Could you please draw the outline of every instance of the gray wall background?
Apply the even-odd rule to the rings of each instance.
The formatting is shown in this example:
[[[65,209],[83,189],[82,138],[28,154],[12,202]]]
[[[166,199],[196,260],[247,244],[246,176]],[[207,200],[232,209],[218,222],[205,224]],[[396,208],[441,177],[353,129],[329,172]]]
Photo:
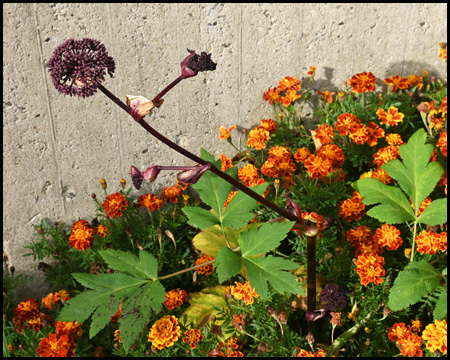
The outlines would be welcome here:
[[[131,164],[143,169],[150,165],[191,164],[190,160],[183,158],[150,135],[100,92],[87,99],[70,98],[56,92],[44,66],[57,46],[67,39],[89,37],[102,41],[117,64],[114,78],[107,77],[103,85],[124,101],[127,94],[144,96],[151,99],[180,73],[179,63],[188,55],[186,48],[210,52],[217,65],[217,71],[204,73],[182,82],[165,96],[165,104],[146,119],[159,131],[198,155],[202,146],[217,156],[222,152],[233,156],[232,148],[218,139],[219,126],[238,125],[246,129],[273,115],[270,105],[262,101],[262,93],[286,76],[305,77],[310,66],[317,66],[316,75],[321,90],[339,90],[352,75],[364,71],[373,71],[380,85],[386,76],[420,74],[426,69],[430,74],[446,78],[446,64],[438,57],[439,43],[447,41],[447,4],[212,4],[14,4],[3,4],[3,248],[17,272],[33,276],[35,280],[23,290],[21,296],[41,296],[43,278],[31,258],[23,258],[24,246],[32,241],[33,226],[43,219],[71,223],[81,218],[91,220],[95,210],[90,194],[94,192],[101,196],[100,179],[107,179],[109,193],[118,191],[121,177],[132,183],[128,174]],[[160,176],[157,182],[144,186],[140,193],[159,191],[175,182],[175,173]]]

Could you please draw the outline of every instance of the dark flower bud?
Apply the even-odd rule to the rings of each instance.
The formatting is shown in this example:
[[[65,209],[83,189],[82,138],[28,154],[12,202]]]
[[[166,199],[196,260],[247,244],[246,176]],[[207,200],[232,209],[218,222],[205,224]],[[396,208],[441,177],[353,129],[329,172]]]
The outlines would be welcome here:
[[[140,189],[143,180],[143,176],[139,169],[133,166],[131,166],[131,171],[130,173],[134,187],[138,190]]]
[[[197,76],[198,72],[211,70],[213,72],[216,68],[216,64],[211,59],[211,55],[206,53],[207,52],[202,52],[201,55],[197,55],[194,51],[187,49],[190,54],[180,63],[182,75],[180,76],[184,79],[190,77]]]
[[[194,169],[181,171],[181,172],[177,174],[177,177],[178,181],[186,185],[192,185],[198,182],[198,181],[201,177],[205,171],[209,170],[211,166],[211,163],[208,163],[204,165],[197,164]]]
[[[146,169],[143,174],[143,178],[149,183],[154,181],[157,177],[160,171],[160,167],[158,166],[151,166]]]
[[[286,208],[289,213],[297,217],[298,218],[300,223],[304,225],[304,221],[301,215],[302,213],[302,211],[300,207],[296,202],[291,199],[286,195]]]

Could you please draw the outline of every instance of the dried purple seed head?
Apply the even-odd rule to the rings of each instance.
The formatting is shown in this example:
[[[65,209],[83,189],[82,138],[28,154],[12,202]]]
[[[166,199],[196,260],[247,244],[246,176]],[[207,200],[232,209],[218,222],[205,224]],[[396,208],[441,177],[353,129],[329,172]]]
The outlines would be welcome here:
[[[99,41],[93,39],[86,38],[79,40],[69,39],[56,48],[46,66],[49,68],[49,72],[55,87],[60,93],[72,96],[76,95],[84,98],[93,95],[96,91],[98,86],[105,78],[106,70],[112,78],[115,68],[115,63],[112,57],[108,56],[105,46]]]
[[[131,166],[131,171],[130,173],[134,187],[138,190],[140,189],[142,182],[144,178],[140,170],[135,167],[136,166]]]
[[[214,71],[216,68],[216,64],[211,59],[211,55],[206,53],[207,52],[202,52],[201,55],[197,55],[194,51],[187,49],[190,55],[185,58],[181,63],[182,78],[186,78],[196,76],[198,72],[205,71]]]
[[[325,310],[330,311],[342,311],[345,307],[347,303],[347,296],[345,291],[339,285],[335,284],[327,284],[322,290],[319,299],[323,306]]]

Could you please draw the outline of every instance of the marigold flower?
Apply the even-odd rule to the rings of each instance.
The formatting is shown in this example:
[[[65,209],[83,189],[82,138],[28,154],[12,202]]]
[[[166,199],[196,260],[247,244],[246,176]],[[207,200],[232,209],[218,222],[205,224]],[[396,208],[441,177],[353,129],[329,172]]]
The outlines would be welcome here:
[[[270,149],[268,158],[261,168],[261,173],[267,176],[270,176],[276,178],[287,178],[292,177],[292,175],[297,169],[294,162],[292,161],[291,156],[290,150],[286,147],[280,146],[275,146]]]
[[[71,39],[67,40],[55,49],[47,64],[53,84],[60,93],[72,96],[75,95],[84,98],[93,95],[97,90],[99,84],[104,81],[106,72],[112,77],[115,70],[115,63],[112,57],[108,56],[105,46],[97,40],[86,38],[80,40]]]
[[[257,128],[250,131],[248,137],[247,143],[247,147],[253,147],[257,149],[255,150],[261,150],[265,148],[266,146],[266,142],[268,142],[270,138],[269,133],[269,131],[268,131],[263,128]]]
[[[228,196],[227,200],[225,201],[224,205],[225,209],[227,207],[229,203],[235,195],[236,195],[237,191],[231,191],[229,195]]]
[[[248,316],[247,316],[244,314],[233,314],[232,322],[232,326],[233,326],[240,331],[242,331],[247,322],[247,320],[246,322]]]
[[[418,319],[413,319],[411,320],[412,326],[411,324],[411,329],[416,331],[419,332],[421,331],[420,328],[423,327],[423,326],[420,320]]]
[[[44,304],[44,308],[46,308],[50,310],[53,310],[53,305],[56,305],[56,302],[60,299],[55,297],[53,293],[49,293],[48,295],[43,298],[42,299],[41,303]]]
[[[177,185],[175,185],[171,187],[166,187],[161,194],[160,199],[168,203],[178,203],[178,197],[181,195],[182,191]]]
[[[220,156],[221,164],[221,170],[224,171],[225,171],[230,168],[233,167],[232,159],[227,158],[225,154],[222,153]]]
[[[114,333],[114,341],[117,341],[118,343],[122,343],[122,340],[120,335],[121,331],[122,330],[115,330]]]
[[[360,220],[365,213],[365,206],[362,202],[362,197],[356,192],[354,192],[351,198],[344,201],[340,206],[339,215],[343,217],[347,221],[349,222],[353,220],[356,221]]]
[[[183,302],[187,301],[189,299],[185,290],[181,290],[178,288],[179,289],[175,289],[168,291],[170,292],[166,292],[166,296],[165,300],[163,304],[165,306],[170,310],[177,308],[183,304]]]
[[[315,72],[317,67],[313,66],[310,66],[310,70],[307,74],[311,76],[311,78],[314,78],[315,76]]]
[[[369,140],[369,131],[367,127],[363,124],[361,123],[357,123],[356,125],[352,127],[349,131],[349,136],[352,141],[357,144],[360,145],[364,144],[365,142]]]
[[[446,158],[447,156],[447,131],[442,131],[440,134],[440,136],[438,141],[436,144],[437,147],[440,147],[441,152]]]
[[[137,205],[138,208],[142,207],[146,207],[149,211],[154,211],[159,209],[162,205],[164,201],[160,198],[153,194],[149,193],[139,196],[138,200]]]
[[[71,234],[69,238],[69,245],[73,248],[80,250],[86,250],[92,246],[94,239],[94,230],[89,227],[89,223],[85,220],[79,220],[73,224]]]
[[[332,161],[323,156],[310,155],[303,163],[308,173],[312,179],[314,179],[328,176],[330,174],[332,165]]]
[[[263,95],[263,100],[265,101],[269,101],[271,105],[278,103],[280,103],[281,96],[280,94],[280,90],[276,89],[271,89],[269,88]]]
[[[444,59],[442,60],[447,61],[447,46],[444,46],[442,42],[441,45],[441,46],[439,50],[439,56],[437,57]]]
[[[369,227],[361,225],[354,229],[349,229],[346,234],[346,239],[350,242],[352,247],[356,247],[359,243],[365,242],[367,239],[371,239],[373,235],[372,231]]]
[[[299,90],[301,89],[301,81],[294,77],[287,76],[282,79],[277,87],[278,91],[282,91],[290,89]]]
[[[446,231],[441,239],[441,235],[433,231],[422,230],[416,238],[417,246],[417,251],[421,253],[428,254],[435,254],[439,250],[444,252],[447,248],[447,236]]]
[[[349,113],[345,113],[340,115],[339,115],[336,122],[334,126],[339,133],[339,134],[343,136],[347,135],[349,131],[353,129],[356,125],[360,123],[360,120],[354,115]]]
[[[315,92],[320,95],[321,95],[321,100],[325,102],[325,101],[329,103],[330,105],[333,101],[333,96],[335,93],[336,92],[331,92],[327,90],[326,90],[323,92],[322,92],[318,90]]]
[[[442,101],[440,106],[439,111],[442,115],[443,118],[447,118],[447,96],[445,96]]]
[[[386,138],[387,143],[392,146],[397,146],[403,144],[403,142],[401,136],[398,134],[392,133],[387,135],[386,134],[385,140]]]
[[[381,125],[388,124],[386,125],[392,126],[396,126],[401,122],[403,121],[404,115],[404,114],[398,111],[398,108],[392,106],[388,109],[387,113],[383,108],[378,109],[376,113],[381,120]]]
[[[325,145],[331,143],[333,139],[334,135],[334,131],[332,127],[326,124],[323,124],[318,126],[318,127],[315,131],[315,133],[314,137],[319,140],[322,145]]]
[[[352,87],[352,92],[357,94],[359,93],[363,93],[376,90],[375,89],[376,81],[376,77],[370,72],[362,72],[364,73],[359,73],[354,75],[348,82],[347,84]]]
[[[380,181],[385,184],[390,184],[394,182],[393,178],[389,176],[389,174],[382,169],[380,168],[379,168],[373,172],[371,177],[379,180]]]
[[[403,356],[413,357],[417,355],[417,356],[421,357],[423,355],[422,346],[422,338],[418,335],[415,334],[411,332],[407,332],[402,339],[398,340],[398,345]]]
[[[94,233],[103,238],[109,235],[109,231],[107,227],[104,225],[101,224],[94,228]]]
[[[326,357],[326,354],[324,350],[323,349],[319,349],[316,353],[314,353],[311,351],[307,351],[298,347],[297,346],[296,351],[293,357]]]
[[[36,350],[36,353],[42,357],[74,357],[75,343],[69,339],[68,335],[63,335],[59,336],[56,334],[49,334],[47,338],[43,338],[40,342],[39,346]]]
[[[120,193],[114,193],[108,196],[107,196],[105,200],[102,205],[105,211],[106,216],[113,218],[117,218],[121,216],[128,206],[128,202],[124,195]]]
[[[55,328],[56,334],[59,338],[63,335],[67,335],[68,336],[70,340],[75,340],[74,339],[77,335],[81,337],[82,331],[83,330],[79,327],[83,324],[78,324],[77,321],[72,322],[70,321],[62,322],[64,321],[56,321],[55,324]]]
[[[374,164],[377,164],[378,168],[379,168],[386,163],[399,157],[399,151],[397,146],[392,146],[388,146],[383,148],[380,148],[374,155]]]
[[[398,89],[404,89],[408,88],[408,79],[405,77],[400,78],[400,77],[398,74],[397,76],[393,76],[384,80],[384,84],[385,83],[391,88],[391,92],[393,93]]]
[[[192,329],[185,332],[185,337],[181,340],[185,343],[190,343],[190,347],[193,349],[197,348],[196,347],[197,342],[203,340],[204,338],[203,334],[202,336],[200,330],[194,329]]]
[[[407,328],[405,323],[394,323],[394,325],[389,329],[388,333],[388,337],[391,341],[396,342],[401,339],[405,337],[405,335],[409,332],[411,332],[411,328],[409,325]]]
[[[205,275],[209,275],[209,274],[213,273],[213,265],[211,264],[210,264],[197,268],[198,273]],[[196,266],[209,261],[213,260],[214,258],[205,254],[204,253],[201,257],[196,260],[195,264]]]
[[[259,297],[259,296],[256,292],[250,285],[249,281],[247,281],[243,284],[236,281],[236,283],[235,281],[236,286],[232,285],[231,288],[231,295],[237,300],[241,300],[247,305],[249,305],[253,303],[255,298]]]
[[[372,147],[378,144],[377,143],[378,138],[380,138],[384,137],[385,133],[384,129],[379,128],[378,125],[372,122],[368,122],[370,123],[367,126],[368,136],[367,143]]]
[[[417,216],[420,216],[421,214],[427,207],[432,201],[430,197],[427,197],[421,204],[417,213]],[[414,206],[411,200],[412,199],[409,199],[411,206],[413,210],[414,211],[415,211]]]
[[[293,103],[299,98],[301,97],[301,94],[298,94],[297,90],[293,89],[288,89],[287,91],[286,89],[286,94],[280,98],[282,104],[286,107]]]
[[[255,179],[258,178],[258,169],[252,164],[248,164],[242,168],[238,169],[238,178],[243,182],[246,184]]]
[[[383,268],[385,259],[381,256],[364,254],[359,256],[358,257],[356,263],[356,270],[361,279],[360,282],[362,286],[367,286],[368,283],[373,282],[377,285],[381,284],[384,281],[381,276],[385,276],[385,271]]]
[[[400,235],[400,231],[395,227],[393,225],[383,224],[382,227],[377,229],[372,239],[377,242],[382,246],[386,246],[388,250],[396,250],[402,245],[403,241]]]
[[[262,118],[260,127],[264,128],[265,130],[269,131],[269,135],[273,135],[276,131],[277,129],[277,125],[275,121],[271,119],[263,119]]]
[[[311,153],[308,148],[299,148],[294,154],[294,158],[296,162],[302,162],[308,158]]]
[[[231,131],[235,130],[236,129],[236,125],[231,125],[228,130],[224,127],[221,126],[219,129],[221,133],[221,135],[219,135],[219,139],[221,140],[225,140],[229,138],[231,135]]]
[[[417,89],[422,89],[423,85],[423,78],[422,76],[410,75],[408,77],[408,87],[411,88],[417,86]]]
[[[178,320],[175,316],[171,315],[167,315],[156,321],[153,325],[149,333],[148,341],[152,343],[152,347],[162,350],[167,347],[173,346],[180,336],[180,326],[178,326]]]
[[[329,144],[320,148],[317,152],[317,156],[326,158],[332,162],[332,167],[336,167],[340,166],[344,163],[345,157],[344,152],[341,148],[334,144]]]
[[[443,319],[442,321],[437,320],[436,319],[434,323],[427,325],[422,334],[422,338],[427,341],[426,348],[432,352],[440,351],[443,355],[447,355],[447,320]]]

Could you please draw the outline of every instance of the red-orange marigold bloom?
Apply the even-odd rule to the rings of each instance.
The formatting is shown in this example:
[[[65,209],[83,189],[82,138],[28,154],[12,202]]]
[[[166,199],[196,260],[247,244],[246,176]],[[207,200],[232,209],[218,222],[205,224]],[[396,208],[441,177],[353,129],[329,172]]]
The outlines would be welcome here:
[[[332,167],[336,167],[342,165],[345,159],[344,151],[341,148],[334,144],[327,144],[319,149],[317,152],[317,156],[323,157],[330,160],[332,163]]]
[[[251,181],[257,178],[258,178],[258,169],[252,164],[247,164],[247,165],[239,169],[238,170],[238,178],[243,182],[246,184]]]
[[[422,357],[423,353],[422,348],[422,338],[418,335],[415,334],[411,332],[407,332],[404,337],[398,341],[398,345],[403,356],[413,357],[417,355],[417,356]]]
[[[224,127],[221,126],[219,129],[221,133],[221,135],[219,135],[219,139],[221,140],[225,140],[229,138],[231,134],[231,130],[232,131],[236,129],[236,125],[232,125],[228,130]]]
[[[447,118],[447,96],[445,96],[442,101],[440,106],[439,111],[442,115],[443,118]]]
[[[297,99],[301,97],[301,94],[298,94],[297,90],[293,89],[287,89],[286,92],[285,96],[282,96],[280,100],[285,107],[287,107],[292,103],[296,101]]]
[[[43,297],[41,303],[44,304],[44,308],[46,308],[50,310],[53,310],[53,305],[56,305],[56,302],[60,299],[58,298],[60,297],[56,298],[53,293],[49,293],[47,296]]]
[[[138,199],[137,206],[138,208],[142,207],[146,207],[149,211],[154,211],[160,209],[164,201],[160,198],[153,194],[149,193],[146,194],[140,195]]]
[[[311,351],[307,351],[298,347],[297,346],[296,351],[293,357],[326,357],[326,354],[324,350],[323,349],[319,349],[316,353],[314,353]]]
[[[368,283],[373,282],[377,285],[381,284],[384,280],[380,277],[385,276],[385,270],[383,269],[384,263],[384,258],[380,256],[374,255],[363,254],[363,255],[358,256],[356,263],[356,270],[361,279],[360,282],[363,286],[367,286]]]
[[[440,149],[442,153],[446,158],[447,156],[447,131],[443,131],[440,133],[440,137],[437,143],[436,142],[436,146],[440,147]]]
[[[393,178],[389,176],[389,174],[382,169],[380,168],[379,168],[373,172],[371,176],[373,178],[377,179],[383,183],[386,184],[390,184],[394,182]]]
[[[393,225],[383,224],[382,227],[377,229],[372,239],[382,246],[386,246],[388,250],[395,250],[402,245],[403,241],[400,235],[400,231],[395,227]]]
[[[367,127],[363,124],[362,123],[358,123],[353,127],[349,130],[349,136],[352,141],[357,144],[360,145],[364,144],[369,138],[369,131]]]
[[[360,123],[360,120],[354,115],[349,113],[345,113],[340,115],[339,115],[336,122],[334,126],[339,133],[340,135],[345,136],[347,135],[349,131],[353,129],[354,127]]]
[[[361,219],[364,214],[365,216],[365,206],[362,202],[362,197],[356,192],[354,192],[351,198],[346,200],[341,204],[340,208],[339,213],[345,220],[349,222],[353,220],[357,221]]]
[[[204,338],[203,334],[202,336],[200,330],[196,329],[192,329],[185,332],[185,337],[181,340],[185,343],[190,343],[190,347],[193,349],[197,348],[196,347],[197,342],[198,342],[204,339]]]
[[[236,283],[235,281],[236,286],[232,285],[231,288],[231,295],[233,295],[236,300],[241,300],[247,305],[249,305],[253,303],[255,298],[259,297],[259,296],[253,288],[251,288],[249,281],[247,281],[243,284],[236,281]]]
[[[387,113],[383,108],[378,109],[376,113],[381,120],[381,125],[387,124],[388,125],[392,126],[396,126],[401,122],[403,121],[404,115],[404,114],[398,111],[398,108],[392,106],[388,109]]]
[[[374,155],[374,164],[377,164],[378,168],[379,168],[386,163],[390,161],[399,157],[399,151],[397,146],[386,146],[388,147],[380,148]]]
[[[278,90],[282,91],[290,89],[299,90],[301,89],[301,81],[294,77],[287,76],[282,79],[277,87]]]
[[[71,234],[69,238],[69,245],[73,248],[80,250],[86,250],[92,246],[94,239],[94,230],[89,227],[89,223],[85,220],[79,220],[73,224]]]
[[[400,77],[398,74],[397,76],[393,76],[384,80],[385,83],[393,89],[390,91],[394,92],[398,89],[407,89],[408,87],[408,79],[405,77],[400,78]]]
[[[315,131],[315,133],[314,137],[319,140],[322,145],[325,145],[331,143],[333,139],[334,135],[334,131],[332,127],[326,124],[323,124],[318,126],[318,127]]]
[[[277,125],[275,121],[271,119],[263,119],[262,118],[260,127],[264,128],[265,130],[269,131],[269,135],[271,135],[275,133],[277,129]]]
[[[328,176],[330,174],[332,166],[332,161],[325,157],[321,156],[310,155],[303,163],[308,173],[312,179],[314,179]]]
[[[228,196],[227,200],[225,201],[224,205],[225,209],[227,207],[229,203],[235,195],[236,195],[237,191],[231,191],[229,195]]]
[[[412,87],[417,86],[417,89],[422,89],[423,85],[423,78],[422,76],[410,75],[408,77],[408,87],[410,88],[414,88]]]
[[[411,326],[406,326],[406,324],[404,323],[394,323],[394,325],[389,329],[388,333],[388,337],[391,341],[396,342],[401,339],[404,338],[407,333],[411,332]]]
[[[305,148],[299,148],[294,154],[294,158],[296,162],[302,162],[308,158],[311,153],[309,149]]]
[[[355,74],[348,82],[347,84],[352,87],[352,92],[355,93],[363,93],[376,90],[375,89],[376,83],[376,77],[370,72],[364,72],[356,74]]]
[[[181,195],[182,191],[179,186],[175,185],[171,187],[166,187],[161,194],[160,198],[164,201],[168,203],[170,202],[173,203],[178,203],[178,197]]]
[[[221,170],[224,171],[225,171],[230,168],[233,167],[232,160],[232,159],[227,158],[225,154],[222,153],[220,156],[221,164]]]
[[[64,321],[56,321],[55,324],[55,331],[57,336],[60,337],[63,335],[67,335],[68,336],[70,340],[74,340],[74,338],[78,335],[79,337],[82,333],[82,329],[79,327],[83,324],[78,324],[77,321],[72,322],[70,321],[62,322]]]
[[[403,144],[403,142],[401,136],[398,134],[393,133],[386,135],[386,137],[385,138],[388,144],[394,146]]]
[[[107,196],[105,200],[102,205],[105,211],[105,214],[109,217],[113,218],[117,218],[121,216],[128,206],[128,202],[124,195],[120,193],[114,193],[108,196]]]
[[[15,315],[23,322],[25,322],[31,318],[37,316],[39,316],[40,311],[39,306],[39,302],[33,298],[29,298],[19,304],[14,310]]]
[[[268,142],[270,138],[269,133],[270,132],[263,128],[257,128],[250,131],[248,136],[247,143],[247,147],[253,147],[257,150],[261,150],[265,148],[266,147],[266,143]]]
[[[213,271],[213,266],[212,264],[208,264],[199,268],[197,268],[198,273],[205,275],[208,275],[212,273]],[[213,260],[214,258],[205,254],[204,253],[201,257],[196,260],[195,265],[199,265],[206,262]]]
[[[173,346],[180,336],[181,335],[180,328],[178,324],[178,320],[175,316],[171,315],[166,315],[161,318],[154,323],[149,333],[148,341],[152,343],[152,348],[156,348],[161,350],[167,347]]]
[[[423,332],[422,336],[423,340],[427,340],[426,348],[432,352],[440,351],[443,355],[447,355],[447,320],[445,319],[441,321],[436,320],[431,324],[427,325]]]
[[[36,350],[36,353],[42,357],[74,357],[75,343],[69,339],[68,335],[63,335],[59,337],[57,334],[49,334],[47,338],[43,338],[40,342],[39,346]]]
[[[94,228],[94,233],[103,238],[104,237],[109,235],[109,231],[107,227],[104,225],[101,224]]]
[[[378,144],[377,143],[378,138],[380,138],[384,137],[385,133],[384,129],[379,128],[378,125],[372,122],[369,122],[368,126],[367,124],[368,136],[367,143],[372,147]]]
[[[351,246],[355,248],[356,247],[361,243],[365,242],[369,239],[372,239],[373,234],[371,229],[369,227],[362,225],[361,225],[354,229],[349,229],[346,234],[346,239],[350,242]]]
[[[320,95],[321,95],[321,100],[325,102],[325,101],[329,103],[330,105],[333,101],[333,96],[335,93],[336,92],[331,92],[327,90],[326,90],[323,92],[322,92],[318,90],[315,92]]]
[[[170,292],[166,292],[166,295],[165,300],[163,304],[165,306],[170,310],[177,308],[183,304],[184,302],[188,300],[188,296],[185,290],[181,290],[178,288],[179,289],[175,289],[168,291]]]
[[[269,101],[271,105],[274,103],[280,103],[280,97],[281,99],[280,90],[276,89],[270,89],[270,88],[265,92],[263,94],[263,100],[265,101]]]
[[[417,251],[421,253],[428,254],[435,254],[439,250],[443,252],[447,250],[447,233],[445,232],[438,234],[435,232],[422,230],[416,238],[417,246]]]

